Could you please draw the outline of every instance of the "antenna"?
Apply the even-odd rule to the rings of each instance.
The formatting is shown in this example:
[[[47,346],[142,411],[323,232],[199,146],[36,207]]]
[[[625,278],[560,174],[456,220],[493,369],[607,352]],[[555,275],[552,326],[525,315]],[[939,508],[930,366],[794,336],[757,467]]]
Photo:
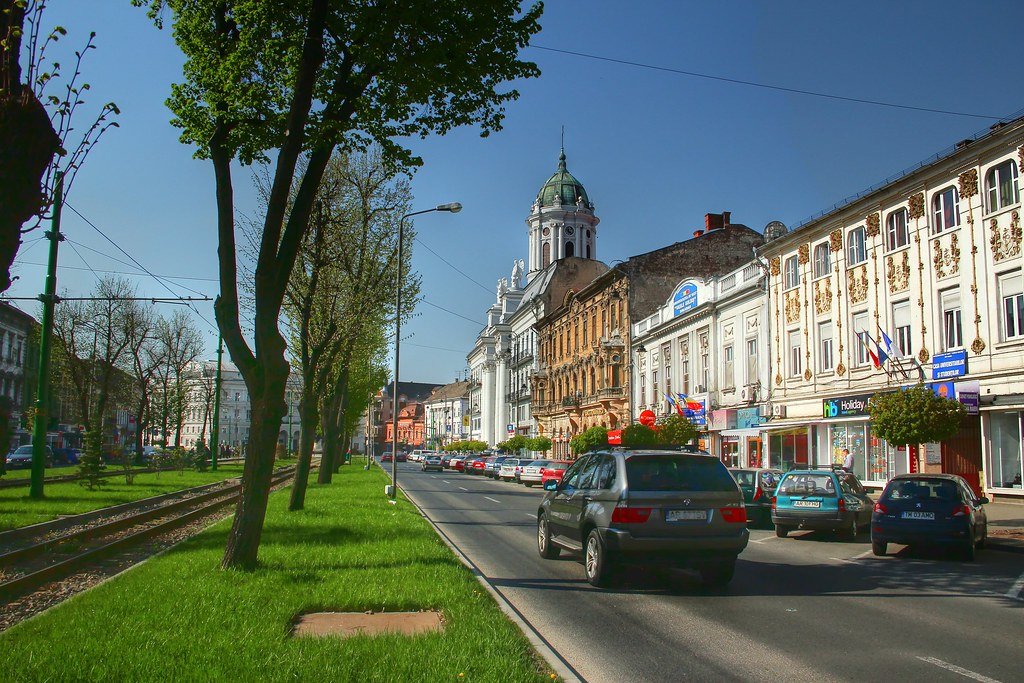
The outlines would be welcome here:
[[[564,153],[564,132],[565,128],[564,123],[561,127],[561,149]]]

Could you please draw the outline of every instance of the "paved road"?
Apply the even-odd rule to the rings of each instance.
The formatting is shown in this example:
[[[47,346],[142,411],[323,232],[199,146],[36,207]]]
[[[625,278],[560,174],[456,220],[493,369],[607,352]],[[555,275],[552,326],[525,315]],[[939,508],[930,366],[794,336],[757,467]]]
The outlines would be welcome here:
[[[866,535],[857,542],[838,542],[832,535],[809,532],[778,540],[771,531],[754,530],[728,591],[708,591],[690,572],[637,572],[620,586],[604,590],[591,588],[576,557],[542,561],[535,548],[535,513],[542,494],[539,490],[453,472],[421,473],[415,464],[402,464],[399,481],[405,491],[549,642],[587,681],[756,680],[820,681],[835,680],[1024,681],[1024,555],[983,550],[974,564],[930,555],[915,555],[890,545],[890,557],[873,558]]]

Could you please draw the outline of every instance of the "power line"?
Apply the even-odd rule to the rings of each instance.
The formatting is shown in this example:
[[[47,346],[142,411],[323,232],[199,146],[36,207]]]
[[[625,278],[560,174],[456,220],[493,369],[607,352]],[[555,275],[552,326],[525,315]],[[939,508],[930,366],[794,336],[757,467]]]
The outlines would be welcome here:
[[[67,265],[62,264],[58,264],[58,269],[81,270],[91,270],[96,273],[115,274],[138,276],[145,276],[146,274],[141,272],[86,268]],[[210,278],[186,276],[159,275],[159,277],[169,280],[185,280],[215,282],[219,282],[218,278]],[[28,265],[45,267],[46,263],[23,261],[19,261],[15,262],[19,265]]]
[[[411,342],[404,342],[404,345],[436,350],[446,351],[455,353],[464,354],[466,350],[460,350],[434,346],[419,344]]]
[[[490,293],[491,289],[482,284],[451,263],[439,254],[417,237],[416,236],[415,241],[432,253],[443,262],[465,278],[478,286],[486,292]]]
[[[924,107],[833,94],[756,82],[691,71],[574,51],[537,45],[528,46],[540,50],[624,65],[735,84],[816,97],[898,109],[995,120],[1002,120],[1001,116],[989,115]]]
[[[85,259],[82,255],[78,250],[74,242],[69,241],[69,245],[86,267],[94,276],[99,283],[102,280],[98,274]]]
[[[480,325],[480,322],[467,317],[431,302],[422,297],[417,301],[420,303],[424,303],[430,306],[438,309],[474,324],[475,325]]]

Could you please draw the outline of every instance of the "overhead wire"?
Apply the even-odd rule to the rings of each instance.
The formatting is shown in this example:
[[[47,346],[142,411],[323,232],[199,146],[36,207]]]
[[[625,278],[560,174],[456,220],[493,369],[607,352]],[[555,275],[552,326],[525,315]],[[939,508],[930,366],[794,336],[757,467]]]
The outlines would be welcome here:
[[[939,114],[995,120],[1002,120],[1002,116],[975,113],[925,107],[835,94],[745,80],[628,60],[609,57],[601,55],[532,44],[527,47],[539,50],[575,56],[593,60],[705,79],[802,95],[883,107]]]
[[[95,269],[66,265],[62,264],[58,264],[58,269],[81,270],[93,270],[98,273],[111,274],[117,274],[137,276],[144,276],[147,274],[140,272],[103,269]],[[159,277],[170,280],[189,280],[198,281],[219,282],[218,278],[208,278],[193,276],[183,276],[159,275]],[[39,262],[22,261],[18,261],[18,265],[28,265],[45,267],[47,264]]]
[[[443,262],[465,278],[490,294],[491,289],[476,280],[447,260],[417,237],[414,240]]]
[[[431,302],[422,297],[417,300],[420,303],[424,303],[430,306],[438,309],[476,325],[480,325],[480,321],[472,319],[468,317]]]

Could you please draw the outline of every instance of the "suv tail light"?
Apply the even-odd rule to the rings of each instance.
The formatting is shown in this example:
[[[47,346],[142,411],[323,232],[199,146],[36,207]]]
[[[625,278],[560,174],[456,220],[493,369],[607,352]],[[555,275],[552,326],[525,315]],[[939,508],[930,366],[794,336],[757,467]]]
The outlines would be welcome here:
[[[612,513],[611,522],[617,524],[641,524],[647,522],[653,509],[649,507],[631,507],[624,502],[620,502],[615,508]]]
[[[881,502],[876,502],[873,508],[874,512],[882,514],[887,514],[888,510]]]
[[[745,507],[726,507],[719,509],[720,515],[725,522],[732,523],[746,523],[747,519]]]
[[[758,501],[763,495],[763,490],[759,487],[757,487],[757,488],[752,499],[754,501]]]
[[[970,516],[971,512],[970,508],[966,505],[961,504],[957,506],[953,509],[952,515],[953,517]]]

